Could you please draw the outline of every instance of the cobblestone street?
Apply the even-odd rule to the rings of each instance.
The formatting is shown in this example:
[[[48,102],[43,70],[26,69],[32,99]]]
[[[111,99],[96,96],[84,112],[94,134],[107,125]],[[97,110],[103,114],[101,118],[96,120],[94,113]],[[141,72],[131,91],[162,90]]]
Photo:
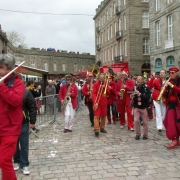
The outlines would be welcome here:
[[[123,129],[120,129],[119,120],[116,125],[106,125],[107,134],[100,133],[99,137],[95,137],[92,126],[91,128],[87,110],[85,106],[82,106],[83,110],[79,109],[76,114],[74,125],[73,132],[63,133],[63,129],[64,121],[62,115],[60,118],[60,126],[56,123],[51,126],[47,124],[40,127],[40,130],[38,134],[40,138],[36,138],[31,133],[30,138],[30,151],[29,155],[31,175],[27,176],[22,174],[21,170],[17,171],[18,180],[38,180],[43,179],[50,180],[89,180],[93,179],[98,180],[152,180],[156,179],[159,180],[163,179],[170,180],[180,180],[180,147],[173,150],[167,150],[166,147],[170,142],[165,138],[165,132],[158,133],[155,127],[155,120],[149,121],[149,140],[142,140],[142,138],[138,141],[134,139],[135,133],[127,130],[127,127]]]

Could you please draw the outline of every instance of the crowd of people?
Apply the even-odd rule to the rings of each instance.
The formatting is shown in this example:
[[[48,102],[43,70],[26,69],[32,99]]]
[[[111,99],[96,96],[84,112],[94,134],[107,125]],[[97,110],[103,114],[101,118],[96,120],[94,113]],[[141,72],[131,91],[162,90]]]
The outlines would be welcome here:
[[[122,129],[126,127],[130,131],[135,131],[135,140],[141,139],[141,124],[143,127],[142,140],[148,140],[148,125],[149,119],[153,119],[153,115],[152,111],[154,106],[157,132],[161,133],[165,129],[167,138],[172,141],[167,147],[167,149],[177,148],[180,144],[179,140],[180,132],[180,79],[178,75],[179,69],[176,67],[171,67],[168,74],[163,68],[159,74],[152,73],[149,78],[147,74],[130,76],[128,68],[116,74],[109,70],[106,74],[101,73],[97,78],[92,72],[88,72],[86,79],[77,79],[71,75],[67,75],[60,81],[48,80],[44,95],[48,96],[58,94],[57,103],[59,103],[58,110],[64,114],[64,133],[73,133],[73,128],[74,116],[80,102],[84,99],[86,105],[89,111],[90,126],[94,128],[95,136],[99,137],[99,133],[107,133],[106,125],[117,124],[118,120]],[[29,81],[26,85],[18,74],[14,73],[15,65],[15,58],[3,53],[0,57],[0,143],[0,167],[2,170],[2,180],[12,179],[17,180],[15,170],[21,169],[24,174],[30,174],[28,157],[29,147],[29,127],[35,131],[36,116],[38,111],[36,98],[42,96],[41,86],[35,86],[34,81]],[[51,97],[47,101],[47,107],[50,111],[54,111]]]

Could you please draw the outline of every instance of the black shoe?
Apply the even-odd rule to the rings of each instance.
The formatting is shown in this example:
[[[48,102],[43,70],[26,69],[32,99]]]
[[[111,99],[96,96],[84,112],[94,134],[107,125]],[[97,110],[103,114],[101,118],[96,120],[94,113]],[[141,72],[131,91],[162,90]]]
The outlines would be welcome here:
[[[139,140],[140,139],[140,135],[136,135],[135,138],[137,140]]]
[[[104,133],[108,133],[107,132],[105,129],[101,129],[100,132]]]
[[[162,129],[158,129],[158,132],[162,132]]]
[[[95,131],[95,135],[98,136],[99,136],[99,131]]]
[[[92,125],[91,123],[91,127],[94,127],[93,123]]]
[[[147,140],[148,138],[149,137],[143,136],[143,140]]]

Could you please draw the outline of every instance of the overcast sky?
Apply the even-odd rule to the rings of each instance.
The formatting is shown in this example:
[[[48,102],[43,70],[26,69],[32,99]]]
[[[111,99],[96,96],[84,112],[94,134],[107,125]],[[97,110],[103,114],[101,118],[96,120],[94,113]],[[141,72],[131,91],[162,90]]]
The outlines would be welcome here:
[[[5,12],[0,10],[0,23],[3,31],[9,32],[14,30],[22,34],[26,37],[25,42],[30,49],[30,47],[45,48],[52,47],[52,48],[70,51],[81,52],[88,52],[95,55],[95,49],[94,22],[93,18],[95,14],[95,10],[98,6],[102,0],[37,0],[0,0],[0,9],[6,10],[20,11],[31,12],[43,13],[66,14],[87,14],[88,16],[83,15],[79,16],[67,15],[61,16],[63,15],[56,16],[50,15],[30,14],[9,12]]]

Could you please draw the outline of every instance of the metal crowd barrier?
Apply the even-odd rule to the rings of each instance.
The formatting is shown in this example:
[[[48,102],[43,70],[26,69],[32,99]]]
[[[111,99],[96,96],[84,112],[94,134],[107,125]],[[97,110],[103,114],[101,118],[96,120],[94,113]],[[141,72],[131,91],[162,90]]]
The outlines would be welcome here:
[[[54,124],[56,121],[59,125],[60,123],[59,117],[61,116],[61,104],[58,97],[58,94],[54,94],[56,95],[42,96],[44,97],[35,98],[36,105],[37,109],[37,113],[36,122],[35,126],[37,127],[45,123],[49,122],[50,125]],[[31,129],[30,128],[30,133],[32,133],[37,137],[39,136]]]

